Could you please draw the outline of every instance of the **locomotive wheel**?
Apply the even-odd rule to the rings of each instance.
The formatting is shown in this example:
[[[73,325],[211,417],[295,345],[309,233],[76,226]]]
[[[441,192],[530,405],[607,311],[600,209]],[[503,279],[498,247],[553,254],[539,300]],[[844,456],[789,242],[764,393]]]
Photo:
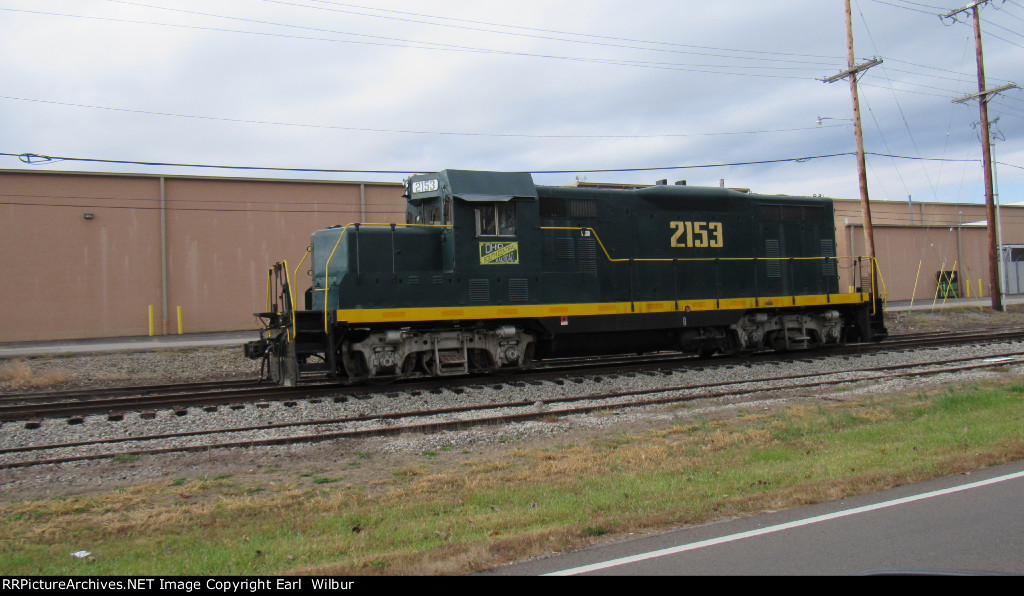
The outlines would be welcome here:
[[[341,353],[340,362],[344,373],[350,381],[358,381],[369,377],[369,369],[362,354],[358,352],[351,352],[346,350]]]
[[[485,350],[479,350],[475,349],[469,351],[469,357],[472,372],[478,372],[488,374],[494,372],[495,367],[493,358],[490,353]]]

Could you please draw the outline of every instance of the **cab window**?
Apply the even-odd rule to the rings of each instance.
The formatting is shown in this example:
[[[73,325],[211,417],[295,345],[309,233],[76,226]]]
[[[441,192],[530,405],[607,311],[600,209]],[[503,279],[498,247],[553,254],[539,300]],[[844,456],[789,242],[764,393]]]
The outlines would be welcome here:
[[[509,202],[485,204],[480,206],[475,209],[478,236],[516,236],[516,226],[515,207],[513,202]]]

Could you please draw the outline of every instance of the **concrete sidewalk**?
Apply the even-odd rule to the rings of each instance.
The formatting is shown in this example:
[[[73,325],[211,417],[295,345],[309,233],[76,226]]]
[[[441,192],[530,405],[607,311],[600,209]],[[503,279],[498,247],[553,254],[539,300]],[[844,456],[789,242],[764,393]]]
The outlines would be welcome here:
[[[940,297],[938,300],[930,299],[920,299],[912,301],[893,301],[886,304],[885,310],[894,312],[905,311],[926,311],[953,308],[967,308],[990,309],[992,304],[991,298],[950,298],[943,301]],[[1024,295],[1004,296],[1003,301],[1004,306],[1024,304]]]
[[[259,338],[259,330],[155,336],[100,338],[30,342],[20,342],[0,344],[0,359],[48,355],[80,354],[127,351],[143,351],[213,347],[240,347],[245,343]]]

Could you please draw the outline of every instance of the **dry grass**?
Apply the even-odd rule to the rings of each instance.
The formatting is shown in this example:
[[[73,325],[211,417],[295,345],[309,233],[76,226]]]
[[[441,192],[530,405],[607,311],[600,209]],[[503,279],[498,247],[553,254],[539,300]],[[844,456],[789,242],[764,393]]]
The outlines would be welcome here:
[[[18,359],[0,363],[0,386],[10,387],[14,389],[26,387],[45,387],[67,382],[69,378],[67,371],[55,366],[43,366],[36,370],[31,367],[28,362],[22,359]]]
[[[65,574],[78,572],[66,554],[84,547],[96,553],[90,574],[279,574],[286,573],[412,575],[465,573],[552,551],[571,549],[622,536],[831,500],[1024,457],[1024,443],[1018,419],[1024,384],[1012,384],[960,394],[917,395],[898,399],[796,407],[776,413],[602,435],[563,444],[508,448],[500,457],[436,454],[427,465],[397,464],[387,481],[372,487],[343,482],[317,484],[314,479],[341,475],[328,467],[290,482],[224,475],[169,480],[114,492],[41,500],[0,502],[0,535],[18,538],[0,541],[0,572],[11,574]]]

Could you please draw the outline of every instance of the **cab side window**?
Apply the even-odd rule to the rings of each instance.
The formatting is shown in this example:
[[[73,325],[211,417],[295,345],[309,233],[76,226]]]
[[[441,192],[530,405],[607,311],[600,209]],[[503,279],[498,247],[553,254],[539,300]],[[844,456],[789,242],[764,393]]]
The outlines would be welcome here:
[[[516,236],[516,225],[515,206],[513,202],[508,202],[483,204],[475,209],[478,236]]]

